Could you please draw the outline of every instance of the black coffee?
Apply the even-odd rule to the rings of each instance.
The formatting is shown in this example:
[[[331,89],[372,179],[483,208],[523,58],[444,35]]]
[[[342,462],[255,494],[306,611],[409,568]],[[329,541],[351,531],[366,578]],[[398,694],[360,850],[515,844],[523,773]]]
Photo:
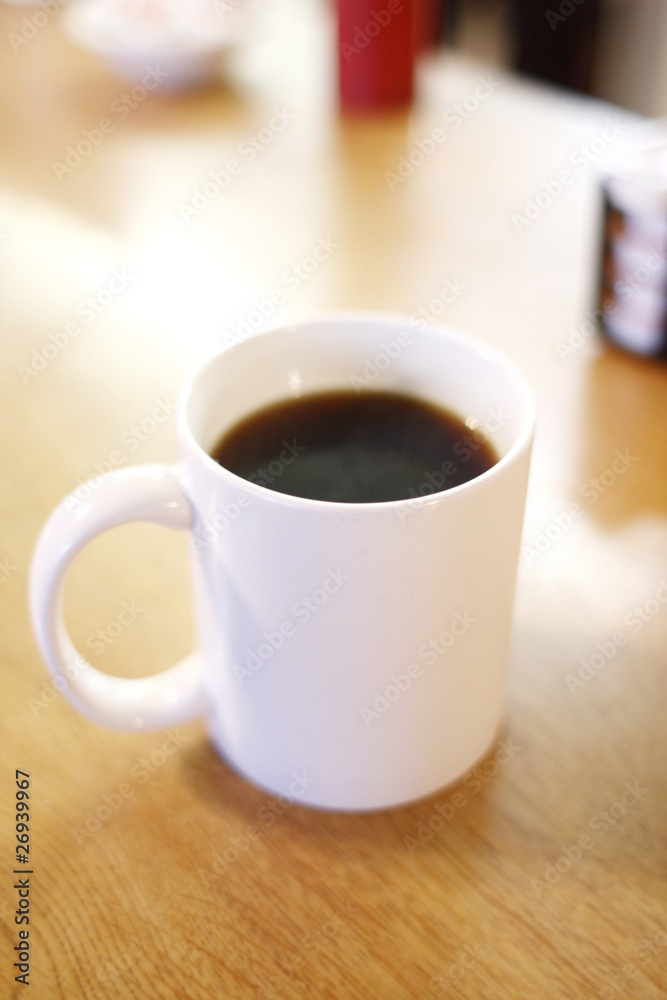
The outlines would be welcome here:
[[[457,417],[443,409],[407,395],[385,392],[358,392],[341,390],[306,395],[262,408],[235,425],[217,444],[211,454],[220,464],[241,477],[281,493],[312,499],[352,503],[399,500],[422,496],[463,484],[491,468],[499,460],[488,440],[478,431],[470,429]]]

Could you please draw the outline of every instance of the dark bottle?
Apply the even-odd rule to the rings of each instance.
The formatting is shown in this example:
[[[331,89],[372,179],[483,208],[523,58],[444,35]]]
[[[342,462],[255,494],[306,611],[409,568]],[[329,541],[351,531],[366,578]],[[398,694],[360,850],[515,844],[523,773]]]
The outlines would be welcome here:
[[[603,212],[599,299],[600,328],[604,337],[626,350],[639,355],[667,360],[667,128],[661,123],[654,122],[638,131],[637,136],[608,169],[602,182]]]

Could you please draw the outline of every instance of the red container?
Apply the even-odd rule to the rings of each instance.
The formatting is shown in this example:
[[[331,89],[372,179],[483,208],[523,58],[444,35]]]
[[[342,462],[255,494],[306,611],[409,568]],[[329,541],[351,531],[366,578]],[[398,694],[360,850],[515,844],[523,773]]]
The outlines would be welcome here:
[[[417,40],[418,11],[422,0],[337,0],[339,93],[341,108],[345,110],[385,108],[411,104],[414,92],[414,77]]]

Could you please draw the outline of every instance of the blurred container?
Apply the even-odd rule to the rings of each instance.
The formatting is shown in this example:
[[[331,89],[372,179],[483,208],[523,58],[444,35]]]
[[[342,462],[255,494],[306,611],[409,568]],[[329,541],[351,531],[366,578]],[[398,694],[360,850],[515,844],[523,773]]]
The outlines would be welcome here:
[[[655,121],[635,129],[620,151],[607,165],[601,182],[604,205],[600,281],[599,313],[601,331],[607,339],[633,353],[667,360],[667,121]]]
[[[377,109],[409,105],[413,99],[416,54],[421,45],[424,31],[421,7],[428,0],[336,0],[338,36],[338,73],[340,106],[344,110]]]
[[[229,5],[221,4],[219,11],[203,0],[79,0],[63,11],[62,23],[63,31],[74,43],[98,56],[120,78],[129,83],[140,84],[151,71],[156,85],[149,88],[165,92],[185,90],[209,83],[218,75],[223,55],[231,50],[244,35],[244,3],[239,0],[231,0]]]

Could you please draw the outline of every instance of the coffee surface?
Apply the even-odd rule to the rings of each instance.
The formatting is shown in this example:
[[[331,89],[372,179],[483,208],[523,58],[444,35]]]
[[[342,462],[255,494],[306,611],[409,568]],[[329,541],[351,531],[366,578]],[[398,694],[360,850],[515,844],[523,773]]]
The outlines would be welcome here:
[[[337,390],[306,395],[272,404],[249,415],[224,434],[211,453],[213,458],[236,475],[281,493],[319,500],[360,503],[414,498],[457,486],[485,472],[499,460],[487,439],[450,412],[411,396],[387,392]]]

